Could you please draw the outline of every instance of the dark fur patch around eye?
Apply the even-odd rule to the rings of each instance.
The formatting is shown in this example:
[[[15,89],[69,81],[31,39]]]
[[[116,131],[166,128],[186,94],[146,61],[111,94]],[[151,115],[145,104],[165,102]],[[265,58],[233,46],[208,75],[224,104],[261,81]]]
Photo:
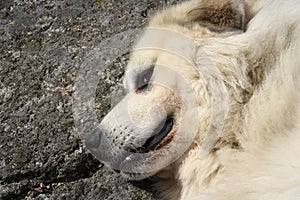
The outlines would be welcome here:
[[[151,64],[149,65],[141,66],[133,70],[126,73],[124,80],[124,87],[128,90],[130,91],[142,89],[146,88],[147,85],[149,85],[151,79],[153,74],[155,64]]]
[[[136,78],[136,89],[139,89],[146,88],[144,87],[150,83],[150,80],[153,74],[154,68],[154,66],[149,66],[151,67],[148,67],[139,74],[138,75]]]
[[[155,65],[156,65],[157,58],[151,58],[153,59],[148,59],[145,62],[139,61],[133,69],[134,70],[127,70],[123,81],[124,88],[128,91],[132,91],[137,90],[140,88],[146,88],[147,84],[148,86],[153,75]]]

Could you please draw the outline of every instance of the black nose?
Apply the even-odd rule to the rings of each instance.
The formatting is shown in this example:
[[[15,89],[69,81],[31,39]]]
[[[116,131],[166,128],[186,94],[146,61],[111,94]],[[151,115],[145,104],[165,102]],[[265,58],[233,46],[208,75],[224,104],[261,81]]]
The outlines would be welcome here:
[[[87,148],[91,150],[92,149],[96,149],[100,146],[101,142],[102,131],[98,127],[92,131],[92,133],[85,138],[85,144]]]

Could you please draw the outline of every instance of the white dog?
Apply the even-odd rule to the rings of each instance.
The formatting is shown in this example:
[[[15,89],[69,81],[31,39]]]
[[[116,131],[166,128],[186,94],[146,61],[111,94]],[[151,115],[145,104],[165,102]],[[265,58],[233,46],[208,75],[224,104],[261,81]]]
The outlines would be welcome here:
[[[300,31],[300,0],[196,0],[182,3],[157,13],[151,20],[143,35],[137,44],[128,65],[124,80],[124,86],[128,91],[128,95],[105,117],[100,126],[101,132],[86,139],[86,145],[97,158],[110,167],[120,171],[126,178],[138,180],[153,176],[158,177],[157,187],[166,198],[187,200],[192,199],[237,199],[275,199],[290,200],[300,199]]]

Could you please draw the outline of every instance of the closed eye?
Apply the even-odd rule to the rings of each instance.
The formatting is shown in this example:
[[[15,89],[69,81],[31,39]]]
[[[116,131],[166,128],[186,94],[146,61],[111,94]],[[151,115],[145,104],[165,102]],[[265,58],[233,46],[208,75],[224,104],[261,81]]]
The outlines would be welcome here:
[[[137,88],[137,90],[144,90],[148,88],[149,86],[149,81],[146,79],[145,79],[142,85]]]
[[[152,77],[154,69],[154,65],[149,67],[148,67],[141,72],[141,73],[136,76],[136,83],[135,88],[137,92],[143,91],[147,90],[151,88],[150,85],[151,87],[150,81]]]
[[[127,71],[126,73],[123,81],[125,89],[128,91],[141,91],[147,89],[151,84],[151,77],[152,79],[155,64],[150,64],[152,65],[141,66],[130,71]]]

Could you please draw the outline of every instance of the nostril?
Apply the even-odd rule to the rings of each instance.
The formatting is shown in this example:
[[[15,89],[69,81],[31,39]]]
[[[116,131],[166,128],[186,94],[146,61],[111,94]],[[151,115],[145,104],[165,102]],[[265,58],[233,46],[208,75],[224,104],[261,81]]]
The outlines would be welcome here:
[[[93,130],[92,133],[85,138],[85,144],[87,148],[92,149],[98,148],[100,146],[102,133],[100,129],[98,128],[97,128]]]

